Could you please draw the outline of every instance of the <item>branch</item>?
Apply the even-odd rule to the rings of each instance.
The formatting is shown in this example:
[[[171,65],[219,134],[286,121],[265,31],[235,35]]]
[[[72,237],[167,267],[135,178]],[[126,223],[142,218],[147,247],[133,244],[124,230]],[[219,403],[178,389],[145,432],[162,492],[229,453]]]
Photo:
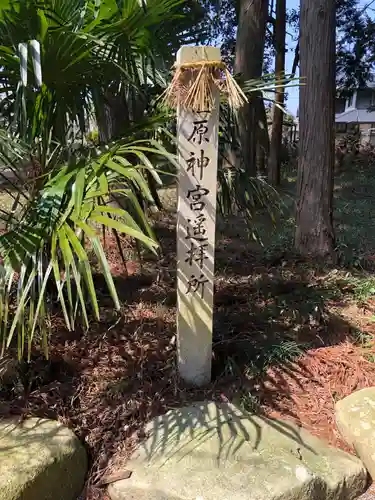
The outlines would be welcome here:
[[[272,32],[270,28],[266,27],[266,32],[269,34],[272,39],[272,45],[275,46],[275,41],[274,39],[275,37],[273,30]]]
[[[273,25],[274,27],[276,23],[276,19],[274,17],[270,16],[268,16],[267,21],[269,23]]]
[[[371,0],[368,4],[366,4],[360,12],[360,14],[363,14],[369,7],[375,3],[375,0]]]
[[[293,59],[292,71],[288,80],[284,81],[283,82],[284,85],[289,85],[289,84],[295,77],[297,69],[299,64],[300,58],[300,52],[299,48],[300,46],[300,42],[298,41],[295,49],[294,60]]]
[[[271,0],[270,5],[270,11],[271,17],[274,12],[274,0]]]
[[[292,78],[294,78],[299,64],[300,54],[300,49],[299,51],[300,46],[300,42],[298,41],[295,49],[295,53],[292,68]]]

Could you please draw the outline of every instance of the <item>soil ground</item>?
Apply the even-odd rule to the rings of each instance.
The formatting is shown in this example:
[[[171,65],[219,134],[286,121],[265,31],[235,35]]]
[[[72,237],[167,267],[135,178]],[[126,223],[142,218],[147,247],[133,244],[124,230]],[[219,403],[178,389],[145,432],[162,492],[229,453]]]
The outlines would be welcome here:
[[[106,239],[106,247],[122,303],[121,315],[115,315],[101,275],[96,274],[95,283],[101,306],[101,323],[92,322],[89,331],[67,331],[59,313],[52,318],[50,360],[46,361],[36,353],[31,363],[19,366],[16,380],[0,386],[0,415],[34,415],[57,418],[73,428],[88,448],[91,464],[85,498],[105,498],[105,489],[99,485],[114,472],[120,471],[136,443],[142,437],[145,421],[169,409],[199,399],[231,400],[248,410],[295,421],[332,444],[347,449],[334,424],[334,405],[337,400],[358,389],[375,384],[375,232],[372,216],[375,211],[375,167],[358,165],[350,171],[337,177],[335,191],[335,223],[340,263],[335,266],[299,258],[292,253],[294,172],[287,175],[282,188],[285,210],[274,228],[264,215],[256,216],[255,224],[263,245],[251,239],[245,221],[239,216],[219,219],[217,234],[213,361],[213,383],[204,390],[189,389],[179,380],[175,363],[176,317],[175,188],[168,189],[162,194],[167,209],[155,217],[155,229],[163,250],[161,259],[144,254],[141,266],[129,246],[127,269],[123,267],[110,234]]]

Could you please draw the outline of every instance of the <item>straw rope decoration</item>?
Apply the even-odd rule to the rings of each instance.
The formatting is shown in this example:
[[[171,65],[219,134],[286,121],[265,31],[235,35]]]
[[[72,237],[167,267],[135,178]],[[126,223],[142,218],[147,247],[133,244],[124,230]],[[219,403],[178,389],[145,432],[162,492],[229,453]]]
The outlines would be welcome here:
[[[229,105],[236,110],[248,101],[245,95],[229,71],[225,63],[221,61],[202,61],[174,65],[175,71],[172,81],[163,95],[163,102],[175,109],[179,106],[194,112],[205,111],[211,111],[215,105],[215,89],[218,89],[228,100]]]

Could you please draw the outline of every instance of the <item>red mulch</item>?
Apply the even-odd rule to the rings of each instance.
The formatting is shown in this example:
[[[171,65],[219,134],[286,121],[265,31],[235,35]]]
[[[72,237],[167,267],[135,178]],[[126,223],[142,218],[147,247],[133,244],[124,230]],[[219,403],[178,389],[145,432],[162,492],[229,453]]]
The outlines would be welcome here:
[[[332,445],[351,451],[342,439],[336,427],[334,417],[334,408],[335,402],[362,388],[375,386],[375,364],[365,359],[363,349],[348,341],[338,345],[309,350],[297,363],[287,367],[278,366],[269,370],[259,389],[260,397],[267,412],[271,417],[289,419],[301,425],[317,436],[325,439]],[[374,348],[366,349],[365,353],[375,352]]]
[[[340,334],[329,340],[331,323],[322,317],[308,323],[300,313],[298,319],[309,332],[309,341],[316,336],[322,346],[322,337],[327,339],[326,346],[310,349],[296,362],[273,367],[264,375],[257,378],[244,372],[239,376],[218,371],[212,384],[207,390],[195,390],[184,387],[177,375],[175,364],[175,301],[174,278],[170,274],[175,265],[172,249],[171,255],[162,261],[163,269],[153,267],[153,275],[139,275],[140,267],[131,260],[125,273],[114,253],[108,252],[124,309],[118,318],[113,314],[110,300],[98,278],[96,287],[102,303],[101,324],[93,323],[88,332],[67,332],[60,316],[53,318],[53,333],[48,364],[37,356],[27,368],[27,379],[34,382],[20,391],[13,387],[0,394],[0,414],[6,416],[10,414],[35,415],[56,418],[72,427],[88,449],[91,465],[85,499],[105,499],[104,489],[95,486],[103,476],[122,467],[138,440],[142,438],[144,425],[149,419],[174,407],[203,399],[232,400],[243,387],[258,399],[262,411],[269,416],[293,420],[336,446],[347,448],[338,434],[334,422],[334,403],[354,391],[375,384],[375,363],[365,360],[374,347],[361,348],[350,341],[349,328],[344,322],[339,323]],[[286,273],[296,273],[293,265],[288,269],[283,261],[281,271],[259,268],[257,272],[267,274],[266,292],[250,281],[254,268],[254,255],[234,241],[235,252],[229,248],[223,256],[225,271],[220,270],[220,248],[218,262],[217,317],[220,313],[218,329],[224,337],[218,343],[233,354],[232,340],[240,336],[238,347],[244,346],[243,340],[257,342],[275,333],[263,312],[276,304],[278,295],[282,294],[286,301],[300,288],[305,293],[305,277],[299,277],[298,281],[286,281]],[[287,333],[293,326],[291,317],[280,317],[275,329]],[[173,248],[174,232],[170,234],[166,228],[166,246]],[[367,320],[366,331],[375,334],[374,325]],[[277,284],[277,290],[270,299],[270,293]],[[276,272],[280,281],[272,282]],[[242,272],[240,280],[235,277]]]

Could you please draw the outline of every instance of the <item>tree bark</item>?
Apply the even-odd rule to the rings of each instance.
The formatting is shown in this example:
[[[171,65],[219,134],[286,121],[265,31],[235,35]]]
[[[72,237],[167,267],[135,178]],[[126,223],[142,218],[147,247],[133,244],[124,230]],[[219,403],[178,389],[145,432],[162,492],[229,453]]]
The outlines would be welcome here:
[[[124,130],[130,124],[129,111],[125,97],[122,93],[120,94],[115,93],[110,89],[108,89],[105,95],[105,102],[100,103],[97,109],[97,119],[100,143],[107,144],[112,139],[120,136]]]
[[[273,106],[273,113],[270,150],[270,154],[268,166],[268,180],[272,185],[277,186],[280,184],[281,151],[282,145],[283,119],[284,115],[282,108],[284,104],[284,88],[277,87],[275,97],[275,103]],[[285,77],[285,47],[286,25],[286,0],[277,0],[276,7],[275,42],[276,55],[275,62],[275,75],[277,80],[280,81]]]
[[[235,61],[235,73],[240,74],[242,82],[253,79],[261,78],[262,72],[266,24],[268,12],[268,0],[241,0],[240,7],[237,35]],[[243,166],[248,173],[252,176],[256,176],[256,156],[257,118],[259,110],[259,102],[261,98],[260,94],[252,93],[248,104],[244,105],[240,111],[238,120],[239,138]]]
[[[297,251],[303,254],[321,257],[334,257],[334,234],[332,217],[334,160],[335,156],[334,117],[335,77],[335,0],[301,0],[300,37],[300,74],[305,79],[300,89],[300,152],[297,183],[297,203],[295,244]]]

